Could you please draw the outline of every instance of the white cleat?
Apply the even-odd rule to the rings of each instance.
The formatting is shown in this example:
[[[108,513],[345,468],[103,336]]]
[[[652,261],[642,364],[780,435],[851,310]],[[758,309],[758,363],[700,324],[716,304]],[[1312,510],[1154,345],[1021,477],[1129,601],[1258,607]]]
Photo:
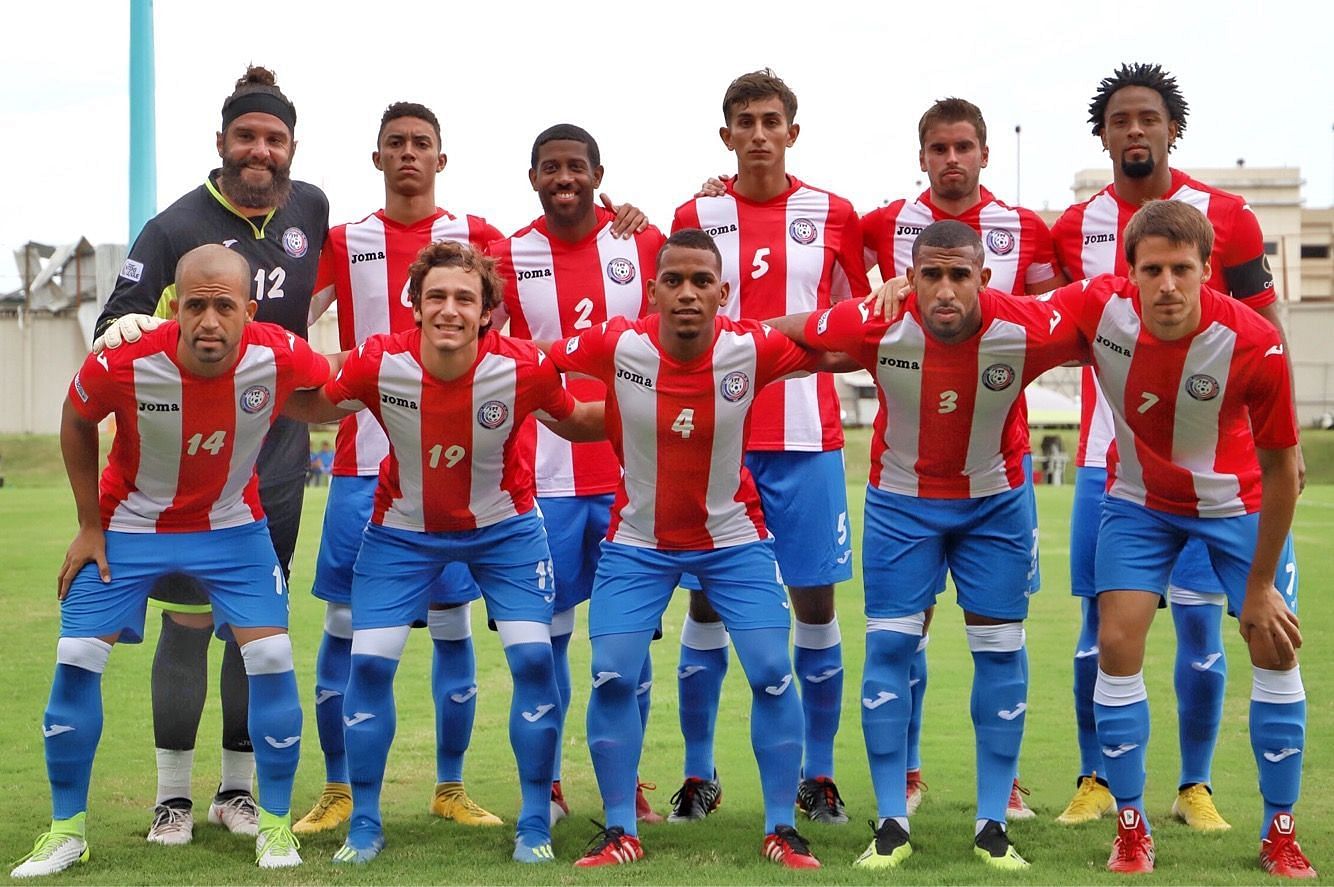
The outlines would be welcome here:
[[[208,823],[225,826],[231,833],[253,837],[258,836],[258,809],[253,795],[245,791],[219,793],[211,803],[208,814]]]
[[[33,849],[11,872],[11,878],[26,878],[48,876],[61,872],[81,862],[86,862],[89,857],[89,850],[85,839],[81,835],[49,831],[39,837]]]
[[[168,846],[181,846],[191,843],[194,824],[191,808],[173,806],[169,804],[158,804],[154,810],[154,818],[146,837],[147,842]]]
[[[298,852],[299,842],[288,826],[282,825],[270,828],[265,828],[256,840],[256,859],[258,867],[266,869],[289,868],[301,865],[302,860]]]

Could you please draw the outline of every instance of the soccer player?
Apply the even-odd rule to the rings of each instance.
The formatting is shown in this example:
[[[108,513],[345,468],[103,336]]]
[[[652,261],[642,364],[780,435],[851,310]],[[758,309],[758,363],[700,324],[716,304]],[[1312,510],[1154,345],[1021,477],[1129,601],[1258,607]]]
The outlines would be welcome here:
[[[79,530],[66,555],[57,586],[62,620],[55,675],[43,722],[53,810],[51,827],[10,875],[18,877],[50,876],[88,858],[85,825],[91,768],[102,727],[101,677],[115,642],[140,643],[149,588],[162,576],[182,572],[201,584],[216,606],[215,629],[238,642],[253,694],[248,728],[255,740],[260,803],[256,858],[261,868],[286,867],[301,863],[290,827],[289,801],[299,756],[302,716],[293,669],[285,580],[265,526],[254,465],[266,433],[292,390],[324,384],[329,364],[299,338],[275,326],[250,322],[259,307],[249,296],[251,277],[244,257],[216,244],[190,250],[177,264],[172,302],[178,317],[119,349],[89,356],[71,384],[62,419],[61,446],[78,513]],[[107,468],[98,476],[98,421],[114,414],[117,428]]]
[[[557,726],[552,712],[559,707],[548,631],[555,594],[542,514],[534,508],[533,474],[517,438],[527,416],[535,414],[575,440],[602,436],[602,404],[575,403],[561,385],[557,370],[532,344],[503,337],[491,329],[491,313],[502,300],[503,284],[491,260],[469,246],[449,241],[428,245],[409,269],[408,286],[416,329],[373,336],[360,344],[302,417],[321,421],[369,408],[389,437],[389,454],[381,466],[373,510],[356,560],[351,594],[352,654],[343,715],[353,806],[350,831],[334,863],[367,863],[385,847],[379,802],[386,760],[395,730],[393,678],[411,627],[426,621],[430,589],[446,563],[465,562],[478,583],[498,632],[514,682],[509,725],[522,795],[513,860],[529,863],[552,862],[548,803]]]
[[[469,243],[480,249],[501,233],[479,216],[453,214],[436,205],[435,181],[446,165],[438,117],[424,105],[401,101],[391,104],[382,115],[372,162],[384,177],[385,206],[362,220],[333,227],[326,242],[311,311],[311,322],[331,304],[337,303],[340,345],[349,350],[372,335],[414,329],[413,309],[407,294],[408,268],[425,246],[442,240]],[[370,410],[362,410],[339,423],[336,454],[312,593],[326,602],[325,627],[316,664],[315,713],[326,770],[326,786],[313,808],[292,828],[298,835],[333,829],[349,818],[352,806],[343,733],[343,703],[352,655],[351,589],[353,568],[370,514],[380,464],[389,451],[386,436]],[[463,786],[463,760],[472,734],[477,692],[470,605],[481,593],[464,564],[449,564],[431,587],[427,624],[433,647],[432,692],[436,716],[436,787],[429,807],[430,813],[468,825],[500,825],[502,820],[470,799]]]
[[[764,857],[792,869],[819,868],[819,863],[792,825],[794,793],[801,757],[801,715],[788,652],[789,614],[760,500],[743,458],[756,394],[771,381],[821,366],[814,356],[755,321],[718,316],[729,295],[718,248],[703,230],[675,231],[659,252],[648,298],[657,312],[637,321],[619,317],[549,347],[552,359],[564,372],[589,374],[607,385],[607,430],[623,469],[588,608],[593,680],[587,720],[589,746],[607,821],[576,866],[592,867],[633,862],[644,856],[636,824],[635,787],[644,736],[635,701],[638,674],[658,622],[683,574],[695,575],[729,631],[752,690],[751,739],[759,767],[765,813]]]
[[[833,744],[840,718],[843,681],[841,638],[835,610],[834,584],[852,578],[851,548],[842,453],[841,411],[832,376],[823,374],[781,382],[758,394],[745,462],[760,494],[795,617],[794,658],[804,716],[804,758],[796,802],[813,821],[842,824],[848,819],[834,780]],[[770,70],[743,74],[729,85],[723,100],[722,142],[737,155],[737,173],[722,196],[694,198],[677,209],[672,229],[701,228],[713,237],[723,257],[723,277],[731,292],[722,309],[729,318],[762,319],[824,308],[839,300],[868,293],[858,217],[848,200],[805,184],[787,173],[785,156],[799,135],[796,95]],[[704,593],[692,591],[689,617],[683,627],[679,677],[680,716],[686,747],[684,784],[675,797],[671,822],[700,819],[717,807],[722,793],[713,758],[713,734],[727,657],[728,635]]]
[[[1154,869],[1155,847],[1144,812],[1143,794],[1150,716],[1142,669],[1146,637],[1179,553],[1190,540],[1204,546],[1240,624],[1252,664],[1250,731],[1263,803],[1259,863],[1271,874],[1295,878],[1317,877],[1295,839],[1293,808],[1299,796],[1305,731],[1305,694],[1295,651],[1302,643],[1298,620],[1274,582],[1299,491],[1298,439],[1285,346],[1274,324],[1209,286],[1214,230],[1205,215],[1182,200],[1149,201],[1131,217],[1121,234],[1129,278],[1106,276],[1056,291],[1051,305],[1077,324],[1091,345],[1093,365],[1114,421],[1107,459],[1108,484],[1098,531],[1095,582],[1100,619],[1094,711],[1108,784],[1118,807],[1118,828],[1108,867],[1113,872],[1144,873]]]
[[[916,292],[891,319],[872,319],[867,307],[850,301],[823,312],[793,315],[774,322],[777,329],[817,348],[843,352],[875,376],[880,400],[872,441],[870,482],[866,497],[863,563],[867,618],[866,659],[861,696],[862,722],[879,815],[873,840],[855,864],[869,868],[897,868],[911,853],[906,795],[906,740],[911,711],[910,673],[929,607],[936,601],[947,567],[954,577],[975,669],[971,707],[976,736],[977,776],[976,855],[992,867],[1014,871],[1028,866],[1007,837],[1006,821],[1024,728],[1028,677],[1025,633],[1034,520],[1023,462],[1027,431],[1021,404],[1022,389],[1045,370],[1083,355],[1083,344],[1074,328],[1042,303],[989,290],[982,238],[966,223],[950,219],[929,224],[914,242],[908,278]]]
[[[136,340],[156,309],[166,317],[176,262],[191,249],[204,243],[222,243],[249,261],[258,320],[277,324],[304,339],[308,309],[328,220],[328,201],[318,187],[290,179],[296,112],[267,69],[252,65],[223,104],[216,146],[222,163],[204,182],[148,222],[134,243],[98,322],[98,346],[113,347]],[[156,805],[147,840],[163,844],[188,844],[194,829],[190,785],[196,735],[207,691],[207,655],[212,623],[208,599],[199,583],[174,575],[153,589],[153,604],[165,610],[152,671],[152,691],[158,778]],[[251,791],[255,764],[247,725],[247,681],[236,643],[226,643],[221,680],[223,726],[221,779],[207,817],[239,834],[256,834],[257,812]],[[280,416],[273,423],[259,459],[260,494],[279,563],[287,575],[298,534],[309,448],[306,426]]]
[[[1045,223],[1030,209],[1005,205],[980,184],[980,173],[988,164],[987,125],[978,106],[954,96],[933,103],[918,122],[920,170],[928,175],[929,187],[915,199],[901,198],[866,214],[861,221],[868,268],[878,265],[884,281],[901,276],[911,264],[911,247],[923,229],[937,220],[954,219],[969,225],[983,238],[985,267],[990,270],[989,287],[1016,295],[1046,293],[1067,281],[1055,265],[1050,233]],[[912,712],[908,735],[908,813],[913,814],[923,798],[920,752],[921,713],[928,681],[926,651],[933,608],[929,608],[910,677]],[[1009,819],[1027,819],[1036,816],[1023,799],[1024,790],[1015,782],[1007,811]],[[1035,547],[1031,586],[1035,593],[1040,584]],[[1031,446],[1025,442],[1025,472],[1031,477]]]
[[[615,317],[638,318],[647,311],[647,287],[663,237],[655,227],[642,228],[629,239],[618,238],[613,214],[593,202],[604,175],[598,144],[584,128],[560,123],[539,133],[532,148],[529,178],[544,214],[511,236],[488,247],[506,283],[503,313],[510,318],[510,334],[518,338],[550,341],[582,332]],[[570,443],[537,423],[535,437],[530,422],[525,445],[534,447],[538,503],[546,522],[557,593],[552,622],[552,646],[561,705],[559,724],[563,728],[572,695],[568,650],[575,623],[575,607],[589,598],[602,540],[606,535],[613,497],[620,478],[619,465],[609,442]],[[578,400],[601,401],[606,396],[604,383],[585,376],[568,379],[568,389]],[[569,814],[561,782],[561,745],[558,740],[551,798],[552,821]],[[652,680],[651,657],[645,656],[637,692],[643,726],[647,721]],[[662,821],[643,795],[645,784],[640,783],[636,801],[639,818],[652,822]]]
[[[1259,224],[1243,198],[1200,183],[1168,165],[1168,155],[1186,128],[1188,106],[1174,79],[1158,65],[1126,64],[1102,81],[1089,107],[1089,122],[1112,159],[1113,183],[1087,201],[1068,208],[1052,229],[1056,254],[1069,279],[1077,280],[1105,273],[1127,274],[1128,266],[1121,233],[1133,213],[1149,199],[1183,200],[1206,214],[1216,235],[1209,286],[1244,302],[1282,332]],[[1212,757],[1221,720],[1226,671],[1220,619],[1228,594],[1211,567],[1202,542],[1186,544],[1168,592],[1177,638],[1175,674],[1181,766],[1173,814],[1195,829],[1220,830],[1230,828],[1215,807],[1210,786]],[[1070,553],[1072,592],[1082,600],[1083,619],[1074,657],[1074,696],[1081,763],[1076,793],[1057,821],[1070,825],[1094,819],[1114,809],[1113,798],[1105,786],[1103,756],[1095,730],[1093,697],[1098,667],[1098,608],[1094,603],[1094,572],[1100,508],[1106,483],[1106,455],[1113,438],[1112,414],[1090,368],[1085,370]],[[1295,611],[1297,575],[1290,544],[1284,551],[1280,584]]]

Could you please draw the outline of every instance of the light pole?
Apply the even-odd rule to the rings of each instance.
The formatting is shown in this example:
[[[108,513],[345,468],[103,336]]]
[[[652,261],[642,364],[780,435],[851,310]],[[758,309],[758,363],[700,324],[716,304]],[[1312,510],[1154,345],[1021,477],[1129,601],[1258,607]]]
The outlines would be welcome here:
[[[1014,196],[1015,206],[1022,205],[1021,194],[1021,125],[1016,125],[1014,129],[1016,140],[1016,187]]]

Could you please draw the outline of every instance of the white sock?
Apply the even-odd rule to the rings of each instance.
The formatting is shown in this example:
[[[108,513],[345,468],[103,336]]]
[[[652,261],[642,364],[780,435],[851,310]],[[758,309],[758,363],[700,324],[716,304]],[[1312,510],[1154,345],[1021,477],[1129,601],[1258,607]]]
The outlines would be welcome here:
[[[222,753],[220,787],[218,792],[237,791],[253,792],[253,780],[255,772],[255,761],[253,752],[245,752],[223,749]]]
[[[157,777],[157,795],[155,804],[161,804],[168,800],[177,799],[191,800],[191,781],[194,750],[177,750],[156,748]]]

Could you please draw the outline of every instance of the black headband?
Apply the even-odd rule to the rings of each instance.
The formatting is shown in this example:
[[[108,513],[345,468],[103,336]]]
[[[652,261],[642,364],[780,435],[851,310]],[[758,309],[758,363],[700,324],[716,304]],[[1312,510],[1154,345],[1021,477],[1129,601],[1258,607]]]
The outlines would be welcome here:
[[[231,98],[224,102],[222,113],[222,126],[223,132],[238,117],[247,113],[258,112],[274,116],[286,124],[290,132],[294,134],[296,119],[296,112],[294,106],[284,98],[267,91],[255,91]]]

